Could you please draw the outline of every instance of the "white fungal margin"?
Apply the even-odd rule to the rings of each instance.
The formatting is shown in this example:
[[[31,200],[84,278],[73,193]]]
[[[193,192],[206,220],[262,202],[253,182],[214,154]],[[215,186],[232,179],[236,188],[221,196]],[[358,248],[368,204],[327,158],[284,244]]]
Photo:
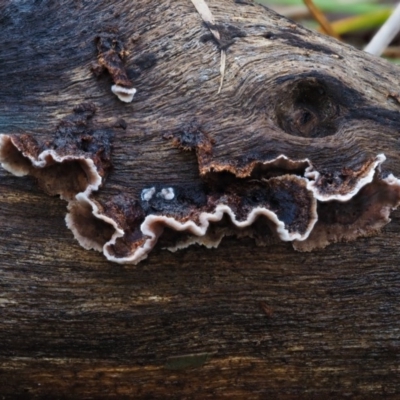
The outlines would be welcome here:
[[[97,204],[88,197],[88,193],[84,192],[76,195],[76,200],[69,202],[67,208],[69,212],[66,216],[65,219],[67,227],[71,230],[75,238],[81,246],[88,250],[93,249],[103,253],[107,256],[105,249],[106,246],[113,245],[119,237],[124,236],[124,232],[113,219],[108,217],[101,213]],[[109,241],[103,246],[99,245],[96,241],[81,234],[80,229],[78,228],[72,212],[75,206],[86,206],[90,206],[92,215],[96,218],[110,225],[114,228],[114,232]]]
[[[114,243],[109,242],[104,245],[104,253],[108,260],[119,263],[129,263],[136,264],[147,257],[148,254],[156,244],[159,237],[163,232],[165,226],[180,232],[184,231],[189,233],[198,237],[205,237],[210,223],[221,221],[224,215],[228,215],[235,226],[239,228],[244,228],[252,225],[259,216],[265,216],[276,225],[276,231],[281,240],[286,241],[292,241],[296,240],[301,241],[306,240],[318,219],[315,200],[311,209],[312,215],[306,231],[302,234],[298,232],[289,232],[285,225],[277,216],[274,212],[262,207],[255,207],[248,215],[246,220],[242,221],[237,220],[236,215],[229,206],[221,204],[216,206],[214,212],[202,212],[199,217],[199,225],[191,220],[186,221],[182,223],[171,217],[155,215],[148,215],[142,223],[140,228],[143,235],[147,238],[142,246],[138,247],[134,253],[126,257],[117,257],[109,252],[108,246]],[[210,248],[214,246],[210,242]]]
[[[386,159],[386,156],[383,154],[378,154],[373,162],[368,169],[365,175],[358,180],[356,186],[350,191],[345,193],[341,193],[329,194],[321,193],[319,189],[316,185],[321,174],[311,166],[306,169],[304,176],[308,179],[307,189],[311,190],[313,192],[316,199],[323,202],[335,200],[343,202],[350,200],[353,197],[366,185],[372,182],[376,171],[380,166]]]
[[[20,177],[29,174],[29,163],[24,162],[24,156],[17,148],[12,141],[12,139],[9,135],[0,134],[0,158],[1,166],[6,170],[16,176]]]
[[[221,232],[211,237],[207,235],[199,237],[200,236],[191,236],[181,241],[177,242],[174,246],[166,247],[166,250],[173,252],[192,246],[190,245],[198,244],[203,246],[208,249],[217,248],[220,244],[222,240],[225,236],[225,232]]]
[[[93,160],[83,155],[59,155],[56,150],[46,150],[42,152],[36,157],[19,150],[17,145],[11,136],[0,134],[0,162],[2,167],[9,172],[17,176],[25,176],[32,173],[32,169],[41,169],[58,163],[59,164],[70,161],[75,161],[79,162],[87,178],[88,184],[84,192],[88,195],[92,192],[98,190],[102,183],[102,179]],[[66,193],[59,193],[61,198],[68,200]]]
[[[117,96],[119,100],[123,102],[128,103],[132,102],[133,98],[137,91],[135,88],[128,88],[118,85],[115,84],[111,86],[111,91]]]

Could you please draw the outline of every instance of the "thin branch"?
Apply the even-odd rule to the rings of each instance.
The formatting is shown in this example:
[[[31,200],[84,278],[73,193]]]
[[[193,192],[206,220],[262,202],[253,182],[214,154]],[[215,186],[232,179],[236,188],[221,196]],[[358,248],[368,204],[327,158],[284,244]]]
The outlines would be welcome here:
[[[339,36],[331,26],[331,25],[325,16],[315,5],[312,0],[304,0],[305,5],[306,5],[310,12],[320,25],[324,32],[329,35],[336,38],[336,39],[340,40]]]

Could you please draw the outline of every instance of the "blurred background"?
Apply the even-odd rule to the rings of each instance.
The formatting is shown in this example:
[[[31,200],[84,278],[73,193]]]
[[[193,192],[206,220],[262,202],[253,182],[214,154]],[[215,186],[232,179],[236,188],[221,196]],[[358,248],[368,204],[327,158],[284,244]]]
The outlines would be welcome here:
[[[356,0],[255,0],[259,3],[270,8],[287,17],[298,22],[311,29],[335,36],[339,39],[356,47],[362,49],[369,43],[379,29],[391,15],[399,1]],[[386,58],[392,62],[400,65],[400,34],[397,34],[390,44],[382,53],[382,57]],[[400,27],[400,21],[398,18],[394,25]],[[325,22],[328,26],[323,27]]]

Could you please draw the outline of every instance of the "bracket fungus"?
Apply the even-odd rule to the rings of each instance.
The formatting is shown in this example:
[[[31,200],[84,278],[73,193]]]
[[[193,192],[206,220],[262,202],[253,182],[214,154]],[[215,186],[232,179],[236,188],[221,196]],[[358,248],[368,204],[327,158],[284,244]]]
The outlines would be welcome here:
[[[380,168],[386,157],[381,154],[367,160],[357,169],[343,168],[336,172],[318,171],[309,159],[293,160],[284,155],[268,160],[251,160],[246,164],[222,163],[213,158],[213,147],[216,141],[203,131],[197,123],[188,124],[180,131],[164,136],[178,148],[196,152],[202,184],[166,186],[158,184],[143,188],[136,197],[120,194],[103,201],[96,198],[95,193],[104,183],[111,166],[111,141],[113,134],[111,129],[93,129],[91,121],[96,108],[91,104],[84,104],[74,109],[74,114],[59,123],[52,141],[40,142],[30,135],[0,135],[0,161],[5,169],[18,176],[32,175],[49,195],[57,195],[68,201],[66,223],[82,247],[103,252],[107,259],[119,263],[137,263],[146,257],[167,227],[174,242],[168,247],[173,251],[197,242],[211,248],[217,246],[224,235],[253,236],[274,234],[282,240],[292,242],[296,250],[309,251],[340,240],[350,240],[373,233],[387,223],[390,211],[400,204],[400,182],[392,175],[383,175]]]
[[[39,34],[35,46],[27,47],[27,59],[35,59],[37,47],[48,52],[45,64],[39,56],[33,73],[25,71],[21,93],[42,93],[38,82],[47,81],[51,71],[61,69],[43,93],[48,94],[66,78],[64,95],[56,105],[61,108],[81,98],[83,87],[87,99],[95,99],[102,121],[124,117],[124,138],[112,141],[115,127],[105,127],[94,120],[94,105],[82,104],[50,134],[0,134],[0,162],[5,169],[18,176],[32,175],[47,194],[58,195],[68,202],[66,223],[83,248],[102,251],[107,259],[119,263],[137,263],[145,258],[157,243],[174,250],[196,242],[212,248],[226,235],[250,236],[260,243],[278,238],[291,243],[296,250],[309,251],[336,242],[373,234],[388,222],[390,212],[400,204],[400,165],[399,150],[400,114],[392,84],[400,80],[398,69],[350,47],[314,33],[256,5],[240,2],[241,18],[232,17],[232,1],[222,0],[211,6],[220,37],[220,41],[208,40],[211,26],[205,25],[190,2],[167,3],[154,2],[150,10],[146,2],[133,2],[128,15],[110,17],[126,38],[141,37],[125,49],[116,29],[110,29],[96,38],[98,65],[92,71],[98,74],[107,69],[113,81],[112,90],[123,103],[132,101],[135,91],[124,64],[132,66],[142,60],[140,87],[141,98],[134,110],[98,93],[98,88],[91,77],[85,80],[80,73],[93,59],[93,32],[100,32],[106,13],[102,13],[99,24],[94,24],[91,9],[77,22],[82,39],[80,47],[65,34],[58,36],[59,20],[45,19],[48,34]],[[226,57],[223,85],[216,96],[221,77],[219,53],[222,49]],[[32,115],[39,115],[43,103],[34,101]],[[52,56],[58,47],[63,49],[63,61]],[[19,59],[18,44],[9,47]],[[10,88],[16,73],[9,73]],[[111,152],[116,162],[112,174]],[[49,48],[49,36],[57,45]],[[29,63],[19,61],[15,68]],[[177,12],[183,19],[177,23]],[[106,1],[103,6],[112,9]],[[10,89],[10,98],[16,94]]]
[[[93,191],[98,190],[111,167],[111,149],[112,129],[92,129],[90,121],[96,111],[93,104],[87,103],[76,107],[73,114],[60,122],[51,141],[40,142],[31,135],[0,135],[0,158],[3,168],[17,176],[30,175],[37,179],[39,186],[47,193],[51,195],[57,195],[68,201],[72,201],[79,192],[87,195]]]

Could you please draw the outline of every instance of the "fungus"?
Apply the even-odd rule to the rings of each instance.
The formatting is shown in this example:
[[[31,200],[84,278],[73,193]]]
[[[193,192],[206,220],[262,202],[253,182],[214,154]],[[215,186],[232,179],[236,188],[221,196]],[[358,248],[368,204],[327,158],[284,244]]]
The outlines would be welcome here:
[[[117,36],[117,31],[111,30],[110,32],[104,33],[98,36],[96,39],[98,54],[98,64],[92,67],[93,72],[97,75],[101,75],[106,69],[113,79],[114,85],[111,86],[111,90],[118,98],[121,102],[129,103],[132,101],[136,91],[131,81],[128,77],[123,61],[127,55],[127,51],[124,49],[122,41]]]
[[[150,187],[152,188],[146,188],[142,190],[141,195],[141,199],[144,201],[148,201],[152,198],[156,191],[155,187]]]
[[[116,85],[112,85],[111,89],[114,94],[119,98],[119,100],[126,103],[130,103],[133,99],[134,96],[137,90],[133,88],[129,88],[115,84]]]
[[[166,188],[164,188],[160,191],[158,195],[161,197],[166,200],[170,200],[174,199],[175,196],[174,189],[170,187]]]
[[[106,199],[97,195],[111,168],[111,141],[113,134],[112,129],[94,127],[93,118],[96,108],[91,104],[84,104],[75,108],[73,114],[59,123],[51,141],[41,141],[30,135],[0,135],[0,161],[5,169],[18,176],[31,175],[37,179],[41,188],[50,195],[58,195],[68,202],[66,224],[82,247],[103,252],[107,259],[119,263],[137,263],[145,258],[163,234],[166,247],[173,251],[198,243],[209,248],[217,246],[225,235],[250,236],[261,242],[277,236],[282,241],[292,242],[295,250],[310,251],[338,241],[345,241],[373,234],[389,222],[389,212],[400,204],[400,180],[380,169],[386,158],[383,154],[368,157],[337,168],[318,168],[309,158],[292,159],[283,153],[274,157],[247,157],[243,160],[226,160],[222,157],[216,157],[218,143],[197,123],[186,124],[181,130],[164,136],[178,148],[195,153],[202,183],[167,185],[161,183],[145,186],[134,197],[122,194]]]
[[[367,184],[353,197],[346,201],[340,201],[318,202],[318,221],[313,230],[307,239],[301,242],[296,241],[292,244],[296,250],[303,251],[311,251],[319,248],[323,248],[329,244],[341,241],[350,241],[362,236],[369,236],[375,234],[385,225],[390,221],[389,217],[391,210],[396,209],[400,202],[400,181],[392,175],[383,178],[378,170],[373,177],[373,181]]]
[[[275,14],[244,7],[239,17],[222,11],[229,8],[230,1],[208,9],[203,0],[192,0],[205,25],[188,2],[177,3],[173,13],[165,3],[130,2],[133,8],[116,10],[112,3],[92,6],[96,2],[81,2],[83,13],[72,33],[67,23],[60,32],[60,21],[47,9],[45,24],[38,29],[37,19],[23,13],[3,26],[11,42],[4,47],[11,52],[3,78],[4,99],[9,99],[10,107],[4,107],[0,125],[7,129],[40,113],[47,106],[44,118],[60,113],[65,105],[81,97],[96,98],[102,108],[101,121],[115,121],[105,128],[94,117],[94,105],[80,105],[50,133],[0,134],[0,162],[5,169],[18,176],[32,175],[46,194],[60,196],[67,204],[66,224],[82,247],[102,252],[108,260],[121,263],[136,263],[145,258],[156,244],[175,250],[196,243],[215,248],[226,235],[249,236],[260,244],[281,240],[292,244],[296,250],[309,251],[337,242],[373,234],[389,222],[390,212],[400,204],[400,140],[400,97],[395,84],[399,77],[398,69],[341,44],[315,34]],[[106,73],[113,95],[101,96],[85,89],[87,81],[82,69],[92,57],[98,59],[93,74]],[[118,165],[108,186],[114,129],[125,129],[116,148]],[[135,112],[118,102],[131,103],[136,92],[132,81],[139,76],[144,89]],[[94,34],[100,23],[118,27],[130,41],[124,43],[116,27]],[[224,84],[218,96],[214,96],[219,75]],[[216,56],[216,44],[221,52],[221,64]],[[19,29],[25,36],[12,35]]]
[[[316,210],[316,202],[311,192],[306,188],[307,182],[304,178],[289,175],[260,182],[248,182],[240,188],[235,182],[222,193],[204,194],[204,188],[184,187],[161,189],[155,187],[143,189],[140,201],[121,196],[112,199],[105,204],[78,194],[75,202],[69,205],[69,213],[67,217],[67,224],[73,231],[75,236],[83,247],[98,249],[102,246],[103,252],[109,260],[121,263],[136,263],[146,257],[164,231],[165,227],[200,238],[199,243],[207,236],[210,225],[221,221],[226,214],[234,226],[240,229],[251,226],[257,219],[265,219],[265,223],[275,229],[278,236],[284,241],[303,240],[308,236],[317,219]],[[101,238],[103,242],[91,239],[99,224],[98,219],[113,225],[114,230]]]
[[[58,195],[63,199],[68,201],[68,210],[78,207],[81,218],[81,227],[86,226],[86,231],[81,236],[78,230],[71,224],[67,224],[77,238],[81,237],[80,243],[86,248],[101,249],[98,243],[102,241],[98,237],[107,235],[110,230],[110,225],[102,222],[101,217],[95,220],[96,211],[88,199],[91,193],[99,189],[111,168],[111,142],[114,132],[110,129],[93,129],[91,120],[95,113],[95,106],[87,102],[75,108],[73,114],[61,121],[58,125],[51,141],[40,141],[33,136],[26,134],[18,136],[14,135],[0,135],[0,161],[3,168],[17,176],[30,175],[37,179],[39,185],[48,195]],[[91,221],[86,225],[85,220]]]
[[[111,167],[111,147],[112,131],[108,129],[92,129],[91,120],[95,112],[95,106],[89,102],[75,108],[73,114],[60,122],[57,127],[52,141],[41,142],[31,135],[25,134],[19,136],[13,135],[0,135],[0,161],[3,168],[17,176],[31,175],[37,179],[40,187],[50,195],[57,195],[66,200],[73,200],[78,193],[89,193],[98,190]]]

